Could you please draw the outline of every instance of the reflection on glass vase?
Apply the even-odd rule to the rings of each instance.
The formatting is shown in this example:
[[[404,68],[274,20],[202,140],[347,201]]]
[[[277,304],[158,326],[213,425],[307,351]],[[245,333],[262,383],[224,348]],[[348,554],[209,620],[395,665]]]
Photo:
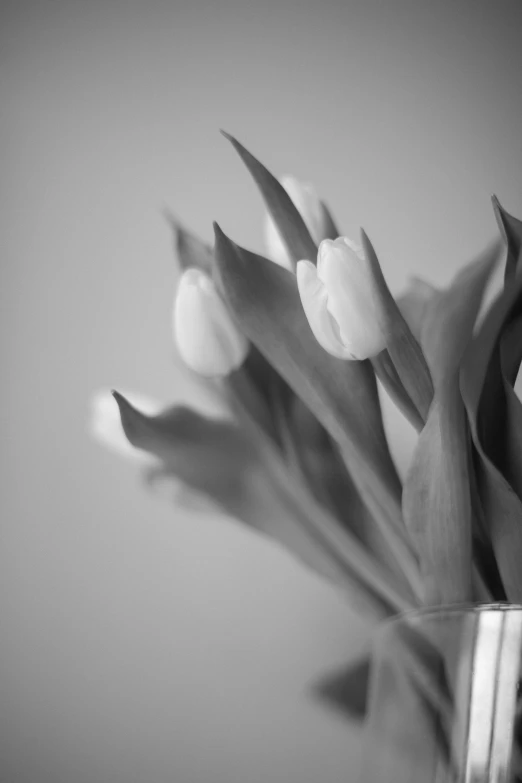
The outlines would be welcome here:
[[[377,631],[374,645],[368,709],[365,725],[361,783],[522,783],[522,606],[506,604],[440,607],[408,613],[386,622]]]

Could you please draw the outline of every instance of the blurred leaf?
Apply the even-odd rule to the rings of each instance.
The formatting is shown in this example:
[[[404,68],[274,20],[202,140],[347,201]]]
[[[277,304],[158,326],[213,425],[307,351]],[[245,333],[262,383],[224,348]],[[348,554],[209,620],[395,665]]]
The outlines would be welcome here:
[[[452,699],[443,659],[438,649],[414,629],[397,626],[397,634],[382,633],[374,644],[366,718],[363,734],[363,760],[360,783],[375,783],[382,780],[388,783],[415,783],[423,781],[454,780],[449,767],[451,763],[450,734],[451,730]]]
[[[332,357],[319,346],[311,331],[302,307],[294,275],[269,261],[237,246],[216,226],[215,254],[228,302],[244,332],[303,400],[340,446],[350,474],[410,583],[419,588],[417,567],[400,514],[400,483],[386,443],[374,374],[369,362],[345,362]]]
[[[360,721],[366,714],[368,699],[368,692],[371,669],[370,657],[367,656],[345,667],[341,670],[323,677],[313,688],[313,693],[320,700],[342,712],[345,716]]]
[[[175,254],[183,271],[194,266],[212,277],[214,265],[212,248],[187,230],[178,220],[173,214],[166,210],[164,214],[173,232]]]
[[[431,297],[424,316],[423,348],[435,388],[435,394],[426,425],[420,434],[403,490],[403,509],[404,519],[421,559],[425,588],[425,602],[431,604],[455,603],[472,600],[472,513],[469,468],[469,430],[459,386],[459,370],[463,355],[471,337],[486,285],[496,259],[493,251],[489,250],[463,269],[448,289],[438,292]]]
[[[397,304],[391,294],[383,275],[381,267],[374,249],[364,230],[360,230],[364,251],[371,268],[376,289],[380,298],[382,312],[385,320],[385,332],[387,336],[387,349],[401,381],[408,396],[415,406],[422,420],[426,421],[433,396],[433,388],[430,374],[420,347],[410,330]]]
[[[337,523],[322,510],[304,488],[296,484],[273,449],[266,450],[261,442],[253,441],[247,430],[230,423],[208,419],[187,408],[175,407],[153,417],[142,414],[130,405],[123,396],[114,391],[120,410],[124,430],[131,444],[154,454],[164,462],[165,475],[172,474],[193,489],[211,498],[224,510],[254,529],[272,537],[324,577],[343,589],[358,611],[375,618],[387,616],[410,606],[383,577],[381,572],[356,539],[338,528]]]
[[[265,201],[266,206],[279,231],[284,242],[287,247],[294,271],[298,261],[306,259],[315,264],[317,260],[317,248],[300,213],[294,205],[289,195],[276,178],[233,137],[222,130],[223,135],[229,140],[243,161],[258,186]]]
[[[493,195],[492,200],[494,212],[501,235],[507,247],[508,252],[505,271],[505,279],[506,283],[513,279],[520,263],[522,252],[522,222],[503,209],[497,197]]]
[[[487,283],[499,258],[500,245],[494,242],[474,261],[464,267],[447,289],[433,293],[425,309],[422,346],[436,391],[443,385],[454,382],[458,374],[464,353],[470,341]]]
[[[480,494],[486,522],[507,596],[510,601],[521,602],[522,596],[522,506],[521,501],[495,463],[498,459],[498,453],[491,450],[495,428],[499,428],[498,409],[505,409],[504,389],[499,356],[499,341],[505,326],[517,316],[522,303],[522,275],[518,274],[509,286],[499,295],[486,316],[477,334],[467,349],[461,373],[460,384],[469,419],[474,444],[477,451],[477,484]]]
[[[413,276],[406,291],[397,297],[396,301],[400,311],[418,343],[422,345],[422,330],[427,306],[433,296],[437,293],[437,289],[429,283]]]

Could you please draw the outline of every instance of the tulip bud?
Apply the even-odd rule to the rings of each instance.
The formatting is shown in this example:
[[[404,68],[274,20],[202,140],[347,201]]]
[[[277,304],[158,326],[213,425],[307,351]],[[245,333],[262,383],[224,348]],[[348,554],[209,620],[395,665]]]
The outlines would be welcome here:
[[[131,445],[124,432],[121,421],[120,411],[116,401],[108,389],[96,391],[92,396],[90,402],[90,414],[88,424],[88,428],[91,435],[105,446],[121,455],[143,463],[156,462],[155,458],[148,453]],[[141,395],[126,392],[125,396],[133,406],[143,413],[149,415],[156,415],[165,407],[157,401]]]
[[[247,340],[234,323],[225,303],[217,291],[211,278],[199,269],[189,268],[183,274],[180,280],[174,304],[173,321],[174,338],[181,358],[190,369],[202,375],[212,377],[224,376],[241,366],[250,348]]]
[[[382,315],[371,273],[362,248],[344,236],[333,240],[324,240],[319,245],[317,268],[310,261],[300,261],[297,266],[297,283],[303,307],[313,333],[317,340],[324,349],[337,358],[360,360],[377,355],[385,348],[386,340],[382,322]]]
[[[281,178],[280,182],[290,197],[294,205],[300,214],[313,240],[317,245],[326,235],[327,229],[323,207],[314,187],[309,183],[303,183],[288,175]],[[277,227],[270,214],[267,213],[265,219],[265,244],[268,257],[279,265],[292,271],[293,269],[288,251]]]

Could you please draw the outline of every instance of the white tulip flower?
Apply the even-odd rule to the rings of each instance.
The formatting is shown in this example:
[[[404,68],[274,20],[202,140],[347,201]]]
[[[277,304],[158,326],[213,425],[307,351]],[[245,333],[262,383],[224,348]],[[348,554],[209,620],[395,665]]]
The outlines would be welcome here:
[[[280,179],[281,184],[289,195],[294,205],[300,214],[314,242],[318,244],[324,239],[326,230],[324,211],[320,200],[313,186],[309,183],[301,182],[291,176],[287,175]],[[268,212],[265,217],[265,225],[264,229],[265,239],[265,245],[268,257],[279,265],[292,271],[292,265],[288,251],[279,231],[270,214]]]
[[[386,339],[382,323],[382,312],[369,265],[361,247],[346,237],[340,237],[335,240],[323,240],[319,246],[317,267],[305,259],[297,264],[297,283],[304,310],[313,333],[320,345],[333,356],[344,359],[361,360],[377,355],[385,348]]]
[[[217,377],[226,376],[242,364],[249,350],[249,343],[237,327],[210,277],[198,268],[188,268],[183,274],[179,282],[173,310],[173,335],[179,353],[184,363],[195,372],[208,377]]]

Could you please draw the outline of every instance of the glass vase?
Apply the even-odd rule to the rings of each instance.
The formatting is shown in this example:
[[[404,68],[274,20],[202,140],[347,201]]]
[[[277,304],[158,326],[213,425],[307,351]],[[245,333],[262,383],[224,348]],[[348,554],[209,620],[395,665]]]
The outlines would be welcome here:
[[[377,631],[374,640],[367,715],[364,726],[361,783],[522,783],[522,606],[506,604],[489,604],[431,608],[404,614],[384,623]]]

